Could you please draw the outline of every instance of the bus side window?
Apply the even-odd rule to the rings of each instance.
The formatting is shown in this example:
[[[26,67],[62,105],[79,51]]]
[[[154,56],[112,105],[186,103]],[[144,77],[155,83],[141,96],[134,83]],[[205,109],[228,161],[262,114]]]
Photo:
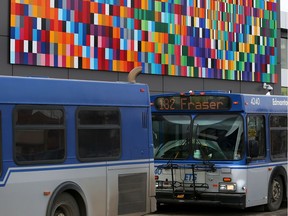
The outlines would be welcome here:
[[[280,160],[287,159],[287,116],[274,115],[270,115],[270,131],[271,155],[271,159],[274,160]]]
[[[14,112],[14,150],[15,162],[19,164],[35,164],[48,163],[63,162],[65,155],[65,138],[64,111],[61,107],[47,106],[40,106],[28,105],[26,106],[17,106]]]
[[[80,107],[77,113],[77,135],[78,157],[80,161],[112,160],[116,160],[120,157],[121,147],[121,137],[120,114],[120,110],[116,107],[92,107],[94,108]]]
[[[248,136],[249,151],[248,156],[249,156],[253,159],[260,159],[265,157],[266,147],[265,142],[266,144],[265,135],[265,125],[264,116],[258,115],[249,115],[247,120]]]

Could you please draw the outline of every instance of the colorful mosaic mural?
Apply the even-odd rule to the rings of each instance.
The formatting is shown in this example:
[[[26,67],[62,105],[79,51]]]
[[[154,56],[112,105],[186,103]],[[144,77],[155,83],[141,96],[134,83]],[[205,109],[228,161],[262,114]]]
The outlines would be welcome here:
[[[276,46],[277,30],[277,0],[44,0],[11,0],[10,63],[86,69],[128,72],[134,67],[142,65],[144,69],[144,73],[193,77],[264,82],[277,82],[276,68],[278,51]]]

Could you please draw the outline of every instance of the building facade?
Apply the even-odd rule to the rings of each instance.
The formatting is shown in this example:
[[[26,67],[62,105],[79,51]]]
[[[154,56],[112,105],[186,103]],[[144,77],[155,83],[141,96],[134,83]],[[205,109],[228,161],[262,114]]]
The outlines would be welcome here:
[[[0,22],[0,75],[25,76],[36,76],[69,79],[82,79],[112,81],[127,81],[127,72],[137,66],[142,66],[143,71],[136,81],[149,84],[151,93],[196,90],[225,90],[235,92],[262,94],[267,93],[263,86],[265,82],[273,87],[273,94],[285,93],[287,85],[287,70],[281,68],[281,61],[287,60],[287,28],[286,32],[286,42],[279,39],[285,36],[285,31],[280,23],[285,23],[281,17],[279,0],[259,0],[255,1],[239,0],[125,0],[49,0],[45,1],[35,0],[3,0],[1,5]]]
[[[280,24],[281,30],[281,71],[281,94],[286,95],[288,95],[288,32],[287,34],[288,28],[288,11],[281,11],[281,20]],[[282,4],[283,4],[284,0],[281,0]]]

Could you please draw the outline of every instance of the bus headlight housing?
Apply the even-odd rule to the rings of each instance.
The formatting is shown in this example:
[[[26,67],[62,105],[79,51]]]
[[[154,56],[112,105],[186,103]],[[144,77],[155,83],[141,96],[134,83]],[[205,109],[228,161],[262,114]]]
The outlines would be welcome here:
[[[228,182],[220,182],[219,185],[219,192],[235,192],[237,189],[237,185],[236,183]]]

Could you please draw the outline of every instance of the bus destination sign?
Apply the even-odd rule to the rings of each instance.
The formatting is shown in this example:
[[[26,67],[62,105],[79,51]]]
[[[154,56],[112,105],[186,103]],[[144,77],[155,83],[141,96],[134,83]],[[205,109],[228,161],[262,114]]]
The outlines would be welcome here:
[[[179,95],[177,96],[167,96],[157,97],[154,102],[154,105],[157,110],[168,111],[191,111],[196,110],[194,111],[209,110],[229,110],[231,107],[230,97],[222,96],[195,95],[189,96],[184,95]]]

